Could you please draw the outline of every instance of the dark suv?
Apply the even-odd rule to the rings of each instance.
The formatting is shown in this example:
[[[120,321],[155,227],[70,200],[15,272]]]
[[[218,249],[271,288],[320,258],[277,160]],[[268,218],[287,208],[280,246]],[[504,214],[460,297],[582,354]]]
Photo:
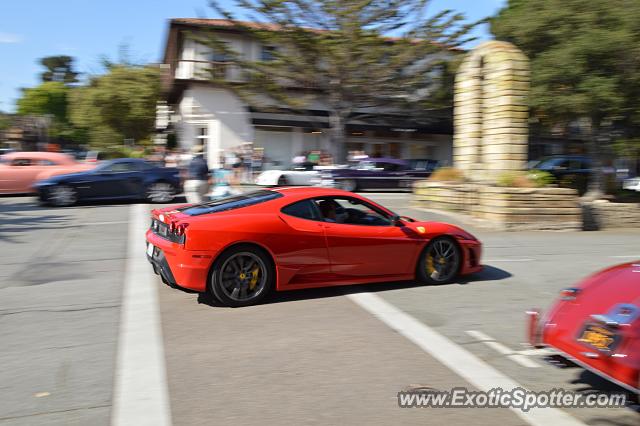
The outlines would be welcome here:
[[[554,176],[559,185],[571,187],[577,189],[581,195],[586,191],[590,177],[593,171],[593,164],[589,157],[577,155],[562,155],[544,158],[532,167],[532,170],[539,170],[548,172]]]

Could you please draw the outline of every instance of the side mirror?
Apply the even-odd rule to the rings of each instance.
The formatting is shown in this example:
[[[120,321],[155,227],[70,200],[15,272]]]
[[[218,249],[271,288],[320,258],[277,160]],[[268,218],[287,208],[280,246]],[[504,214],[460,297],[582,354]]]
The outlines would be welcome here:
[[[416,222],[416,220],[410,217],[406,216],[400,216],[400,219],[404,222]]]
[[[404,224],[401,219],[401,217],[397,215],[393,215],[390,219],[394,227],[395,226],[403,226]]]

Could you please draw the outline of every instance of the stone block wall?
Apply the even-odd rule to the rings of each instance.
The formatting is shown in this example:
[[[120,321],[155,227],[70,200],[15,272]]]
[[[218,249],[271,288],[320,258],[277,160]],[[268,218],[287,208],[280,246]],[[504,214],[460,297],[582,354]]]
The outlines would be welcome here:
[[[593,219],[595,222],[595,229],[620,228],[631,228],[640,229],[640,204],[634,203],[616,203],[597,201],[589,204],[589,208]]]
[[[473,184],[421,181],[414,186],[414,204],[419,207],[467,214],[476,219],[478,226],[498,230],[582,230],[582,212],[576,190],[561,188],[510,188]]]

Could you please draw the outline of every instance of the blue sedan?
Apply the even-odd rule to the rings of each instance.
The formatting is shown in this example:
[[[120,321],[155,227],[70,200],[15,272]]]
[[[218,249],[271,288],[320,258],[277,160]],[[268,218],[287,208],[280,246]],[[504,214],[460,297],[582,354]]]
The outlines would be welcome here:
[[[160,167],[153,163],[140,159],[127,158],[107,161],[91,170],[83,172],[56,176],[37,182],[34,186],[42,203],[58,206],[68,206],[73,205],[80,201],[142,199],[155,203],[169,203],[180,190],[179,169]]]

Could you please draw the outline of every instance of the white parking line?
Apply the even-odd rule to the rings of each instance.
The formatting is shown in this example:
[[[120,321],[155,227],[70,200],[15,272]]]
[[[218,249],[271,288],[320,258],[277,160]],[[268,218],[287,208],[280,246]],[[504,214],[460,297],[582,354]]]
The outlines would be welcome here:
[[[640,255],[613,255],[608,257],[612,258],[616,258],[627,259],[625,258],[634,259],[640,259]]]
[[[427,353],[482,391],[488,391],[498,387],[509,390],[523,386],[500,372],[465,349],[454,343],[418,320],[385,301],[375,294],[367,293],[356,293],[348,295],[350,299],[394,330],[414,343]],[[514,407],[512,411],[529,424],[536,426],[584,426],[586,425],[560,409],[554,408],[532,408],[528,413]]]
[[[473,330],[469,330],[465,332],[471,336],[500,353],[507,356],[507,358],[527,368],[537,368],[541,366],[530,359],[525,355],[517,351],[513,351],[506,346],[498,342],[494,339],[480,331]]]
[[[145,258],[145,246],[144,237],[148,216],[148,205],[133,205],[130,210],[130,219],[127,258],[121,315],[111,422],[113,426],[130,425],[169,426],[171,422],[163,342],[160,321],[156,283]]]
[[[127,221],[107,221],[103,222],[94,222],[80,223],[76,225],[78,226],[98,226],[107,225],[124,224],[129,222]]]
[[[558,352],[552,349],[546,348],[532,348],[534,349],[530,349],[517,351],[515,353],[522,355],[529,356],[545,356],[554,355],[558,354]]]
[[[495,259],[485,259],[482,261],[486,263],[491,262],[527,262],[534,261],[537,259],[529,258],[497,258]]]

